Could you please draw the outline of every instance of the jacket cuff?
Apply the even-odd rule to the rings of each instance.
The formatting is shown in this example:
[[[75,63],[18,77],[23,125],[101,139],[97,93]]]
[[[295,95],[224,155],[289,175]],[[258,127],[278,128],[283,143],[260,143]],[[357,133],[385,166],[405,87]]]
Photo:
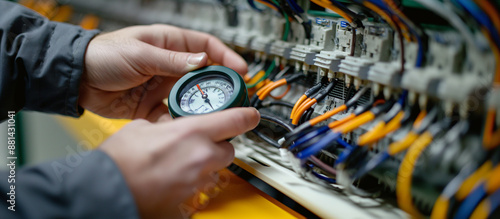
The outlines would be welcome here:
[[[8,202],[0,202],[0,215],[4,215],[8,218],[99,218],[112,218],[135,219],[139,217],[134,198],[124,178],[116,164],[107,154],[100,150],[91,151],[80,151],[74,154],[68,154],[66,158],[30,167],[20,169],[15,180],[15,212],[7,209]],[[10,191],[8,180],[1,180],[0,185],[0,198],[7,200],[6,194]],[[1,171],[0,176],[7,179],[7,172]]]
[[[92,31],[85,30],[79,27],[63,23],[57,23],[52,40],[57,41],[57,44],[64,45],[69,45],[71,53],[71,61],[66,63],[71,70],[67,76],[66,84],[63,86],[66,90],[64,98],[63,108],[63,112],[55,112],[57,113],[74,117],[79,117],[84,113],[84,109],[78,105],[79,91],[81,78],[85,68],[85,55],[88,44],[100,31],[96,30],[90,30]],[[72,31],[74,32],[74,36],[70,37],[65,36],[67,29],[77,29]],[[62,39],[67,41],[65,42],[58,42]]]

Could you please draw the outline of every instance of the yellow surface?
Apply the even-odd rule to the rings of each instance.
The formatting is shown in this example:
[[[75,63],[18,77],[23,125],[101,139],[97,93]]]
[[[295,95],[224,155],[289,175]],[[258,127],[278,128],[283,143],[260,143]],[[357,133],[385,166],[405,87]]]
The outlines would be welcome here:
[[[78,140],[84,140],[89,142],[94,148],[101,144],[103,141],[116,132],[129,122],[131,120],[119,119],[109,119],[101,117],[89,111],[85,111],[85,113],[78,119],[68,117],[58,116],[56,117],[61,124]]]
[[[187,208],[196,212],[192,218],[197,219],[224,218],[237,218],[241,219],[248,218],[278,218],[282,219],[293,218],[305,218],[261,191],[228,170],[224,170],[219,173],[220,180],[216,189],[212,189],[208,192],[198,194],[195,198],[194,204]],[[83,116],[78,119],[59,116],[56,117],[58,121],[72,133],[76,139],[89,141],[95,147],[102,143],[105,139],[117,131],[129,122],[129,120],[120,120],[103,118],[86,110]]]
[[[228,170],[224,170],[219,173],[221,176],[225,175],[229,182],[225,188],[221,186],[219,191],[212,194],[213,198],[209,199],[203,208],[192,216],[192,219],[205,219],[234,218],[243,219],[247,218],[251,219],[260,218],[278,218],[282,219],[293,218],[304,218],[297,213],[273,199],[273,198],[264,193]]]

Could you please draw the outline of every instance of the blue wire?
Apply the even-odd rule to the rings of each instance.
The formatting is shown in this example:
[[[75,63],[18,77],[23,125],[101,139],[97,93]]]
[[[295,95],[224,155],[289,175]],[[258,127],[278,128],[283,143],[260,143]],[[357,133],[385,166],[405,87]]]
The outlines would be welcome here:
[[[295,13],[300,14],[300,13],[304,13],[304,10],[294,1],[296,0],[286,0],[287,2]]]
[[[335,132],[330,132],[322,138],[317,142],[303,150],[299,152],[298,152],[296,156],[300,159],[304,159],[316,154],[321,150],[326,147],[330,144],[335,140],[341,136],[341,133]]]
[[[342,139],[343,138],[339,138],[335,140],[338,142],[336,143],[338,143],[345,148],[355,148],[349,144]]]
[[[494,212],[496,208],[498,208],[500,205],[500,189],[498,190],[488,197],[489,203],[490,203],[489,216]],[[487,217],[489,218],[491,217]]]
[[[486,195],[486,191],[484,183],[480,185],[472,191],[462,203],[459,207],[458,210],[455,215],[454,219],[465,219],[469,218],[472,213],[480,202]]]
[[[336,166],[341,163],[342,163],[348,158],[355,148],[356,147],[346,147],[344,151],[342,151],[342,152],[339,156],[335,162],[334,166]]]
[[[456,0],[461,6],[473,16],[476,21],[485,27],[489,31],[492,36],[493,40],[497,46],[498,47],[500,47],[500,38],[498,34],[491,21],[485,13],[475,4],[472,1]]]
[[[276,4],[274,2],[267,0],[261,0],[272,5],[278,9],[280,11],[282,11],[281,7],[280,7]]]
[[[257,8],[259,7],[256,7],[254,0],[248,0],[249,5],[254,9],[257,11],[261,12],[264,10]]]
[[[328,126],[324,126],[307,134],[300,138],[293,144],[289,147],[289,151],[290,150],[305,143],[310,140],[317,136],[322,134],[330,130]]]
[[[398,103],[402,106],[404,106],[404,105],[406,101],[407,95],[408,97],[408,92],[407,90],[403,90],[403,93],[401,95],[399,101],[398,99]]]
[[[326,177],[314,171],[310,171],[314,174],[313,175],[322,180],[324,180],[328,182],[328,183],[332,183],[332,184],[336,183],[336,180],[328,177]]]
[[[424,49],[422,40],[415,30],[413,30],[409,24],[405,22],[405,20],[401,18],[398,14],[393,12],[390,8],[381,1],[379,0],[367,0],[383,10],[387,12],[391,15],[397,16],[402,23],[409,28],[410,33],[416,37],[418,45],[417,58],[415,64],[416,67],[420,67],[423,65],[424,55]]]

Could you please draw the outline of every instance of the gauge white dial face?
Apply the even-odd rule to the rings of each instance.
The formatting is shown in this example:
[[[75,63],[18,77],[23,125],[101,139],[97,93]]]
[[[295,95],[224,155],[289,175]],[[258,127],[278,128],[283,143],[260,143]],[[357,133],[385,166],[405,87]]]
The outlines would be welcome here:
[[[190,88],[182,95],[180,103],[181,109],[187,113],[198,114],[208,113],[218,109],[228,101],[232,95],[234,91],[232,84],[231,84],[225,80],[219,79],[209,79],[196,84]]]

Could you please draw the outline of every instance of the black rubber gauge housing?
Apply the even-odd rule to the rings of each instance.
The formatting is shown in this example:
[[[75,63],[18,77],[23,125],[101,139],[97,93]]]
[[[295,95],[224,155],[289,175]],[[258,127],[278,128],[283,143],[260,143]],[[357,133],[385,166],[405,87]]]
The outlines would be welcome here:
[[[209,66],[188,73],[184,76],[173,86],[168,99],[168,107],[172,118],[210,113],[234,107],[245,107],[249,106],[248,92],[245,84],[242,78],[238,73],[231,69],[223,66]]]

